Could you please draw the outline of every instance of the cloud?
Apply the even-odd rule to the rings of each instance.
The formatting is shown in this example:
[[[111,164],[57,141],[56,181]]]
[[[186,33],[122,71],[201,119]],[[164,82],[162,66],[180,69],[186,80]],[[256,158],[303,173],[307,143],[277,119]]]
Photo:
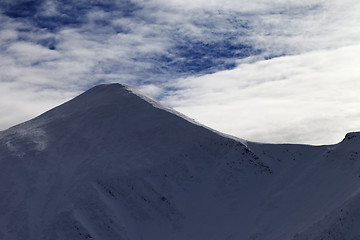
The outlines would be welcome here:
[[[209,75],[179,79],[178,82],[173,83],[178,89],[162,100],[167,104],[172,106],[181,112],[215,129],[250,140],[264,142],[284,142],[318,144],[326,144],[335,143],[341,140],[346,132],[360,130],[359,117],[360,98],[356,90],[360,88],[360,74],[356,66],[360,66],[360,62],[357,54],[360,50],[360,45],[331,50],[324,50],[293,56],[286,56],[258,62],[251,64],[242,64],[238,68]]]
[[[148,84],[146,85],[142,85],[139,89],[142,93],[150,97],[155,98],[159,97],[164,92],[162,88],[152,84]]]
[[[79,93],[79,92],[69,90],[65,91],[60,91],[56,88],[50,89],[43,89],[30,85],[26,85],[16,82],[1,82],[0,93],[0,128],[5,129],[14,125],[25,121],[48,110],[53,107],[62,103]]]
[[[28,1],[0,1],[0,19],[2,23],[0,27],[0,89],[10,89],[12,93],[5,91],[0,107],[0,112],[7,112],[10,120],[1,120],[0,129],[10,126],[30,115],[25,113],[21,118],[19,112],[33,112],[33,116],[49,108],[49,104],[30,99],[44,99],[49,96],[49,103],[59,103],[80,92],[100,83],[119,82],[141,89],[152,96],[180,107],[185,98],[202,93],[205,100],[212,93],[220,103],[222,98],[230,101],[229,109],[238,101],[236,97],[230,98],[219,94],[229,92],[218,84],[223,80],[210,81],[212,74],[217,78],[217,71],[224,75],[227,88],[251,88],[265,83],[273,84],[282,78],[285,85],[294,83],[285,79],[301,68],[289,66],[284,61],[269,68],[267,64],[292,56],[300,61],[307,53],[336,50],[344,47],[357,45],[360,41],[358,22],[360,21],[360,4],[354,0],[346,0],[341,2],[334,0],[290,2],[283,0],[270,1],[261,0],[251,1],[247,0],[207,1],[200,0],[184,1],[143,0],[129,1],[54,1],[50,0]],[[18,114],[11,110],[11,102],[25,101],[23,107],[17,104]],[[223,90],[218,92],[215,88],[208,92],[204,90],[204,85],[210,83]],[[241,70],[245,77],[240,78],[232,73],[231,69]],[[286,139],[299,139],[298,134],[290,133]],[[170,91],[176,91],[172,98],[164,98]],[[274,130],[271,134],[278,139],[279,133]],[[17,98],[21,93],[29,98]],[[258,98],[252,98],[254,102],[258,102]],[[188,79],[200,79],[192,82]],[[53,99],[48,93],[54,93]]]

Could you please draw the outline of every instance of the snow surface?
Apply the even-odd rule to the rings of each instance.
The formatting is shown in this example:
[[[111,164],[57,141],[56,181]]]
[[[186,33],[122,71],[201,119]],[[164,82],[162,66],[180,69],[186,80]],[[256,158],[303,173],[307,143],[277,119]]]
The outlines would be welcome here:
[[[0,239],[84,239],[135,240],[148,239],[227,240],[252,239],[267,240],[290,239],[360,239],[360,203],[360,133],[349,133],[341,143],[329,146],[284,145],[266,144],[248,142],[246,147],[241,140],[217,133],[146,97],[128,87],[118,84],[96,86],[70,101],[51,110],[32,120],[0,132]]]

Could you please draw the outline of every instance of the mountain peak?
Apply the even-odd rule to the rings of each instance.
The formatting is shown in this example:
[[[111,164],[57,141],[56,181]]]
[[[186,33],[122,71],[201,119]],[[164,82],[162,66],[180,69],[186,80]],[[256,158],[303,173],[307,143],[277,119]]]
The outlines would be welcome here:
[[[63,105],[65,105],[70,103],[74,104],[75,103],[79,105],[84,105],[81,107],[89,107],[99,105],[103,105],[117,102],[126,96],[132,93],[130,91],[126,86],[116,83],[112,84],[103,84],[95,86],[88,90]]]
[[[59,151],[76,153],[85,152],[89,149],[101,147],[115,153],[120,143],[125,145],[130,142],[135,145],[145,144],[149,147],[166,141],[168,144],[181,146],[181,143],[187,144],[193,142],[197,142],[210,139],[217,139],[213,141],[223,141],[227,136],[199,124],[174,110],[167,108],[127,86],[119,84],[103,84],[94,87],[65,103],[29,121],[5,131],[3,135],[7,137],[6,141],[15,149],[16,155],[22,155],[26,152],[37,151],[44,151],[46,146],[55,145]],[[24,141],[20,144],[17,140],[20,136]],[[73,144],[68,144],[70,138]]]
[[[124,93],[129,92],[129,91],[126,86],[118,83],[112,83],[110,84],[101,84],[93,87],[83,93],[84,94],[79,95],[79,97],[82,96],[92,97],[98,95],[102,95],[103,97],[110,96],[114,94]]]
[[[105,84],[94,87],[75,98],[49,111],[34,119],[0,133],[0,238],[7,239],[93,239],[147,239],[257,239],[261,240],[290,239],[295,233],[303,231],[358,192],[360,184],[358,177],[360,166],[357,144],[341,144],[346,147],[334,147],[329,152],[329,146],[314,147],[302,145],[278,145],[249,143],[249,147],[194,122],[173,110],[167,108],[127,86],[119,84]],[[359,133],[349,133],[346,138],[351,139],[358,138]]]
[[[31,121],[29,122],[38,122],[40,124],[53,121],[55,119],[60,119],[65,122],[68,119],[74,122],[78,121],[89,121],[89,119],[97,119],[105,121],[109,118],[114,118],[121,116],[139,114],[146,108],[148,109],[151,105],[151,101],[146,99],[139,94],[136,94],[130,87],[116,83],[110,84],[103,84],[95,86],[67,102],[56,107],[48,111]]]

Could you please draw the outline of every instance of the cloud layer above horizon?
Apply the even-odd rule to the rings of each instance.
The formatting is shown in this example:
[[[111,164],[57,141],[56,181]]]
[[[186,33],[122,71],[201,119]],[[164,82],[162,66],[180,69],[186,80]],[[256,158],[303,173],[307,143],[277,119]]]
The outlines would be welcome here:
[[[0,115],[0,130],[35,116],[97,84],[115,82],[127,84],[211,127],[239,137],[255,141],[323,144],[339,142],[346,132],[360,130],[359,94],[360,74],[358,69],[360,48],[360,3],[354,0],[336,1],[286,1],[244,0],[212,1],[194,0],[190,1],[136,0],[117,1],[113,0],[101,1],[9,0],[0,2]]]

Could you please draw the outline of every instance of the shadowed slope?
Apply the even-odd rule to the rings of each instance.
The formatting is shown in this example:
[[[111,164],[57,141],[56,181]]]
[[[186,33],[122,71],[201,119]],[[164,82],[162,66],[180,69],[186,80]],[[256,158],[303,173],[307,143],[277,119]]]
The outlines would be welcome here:
[[[247,147],[241,143],[193,122],[122,85],[111,84],[97,86],[66,103],[47,112],[32,120],[16,126],[0,133],[0,238],[7,239],[128,239],[132,240],[149,239],[186,239],[203,240],[234,239],[271,240],[298,238],[315,239],[307,236],[322,236],[320,232],[315,234],[311,227],[329,214],[336,217],[336,209],[344,205],[349,210],[357,198],[353,198],[360,186],[359,174],[360,168],[358,133],[348,134],[343,142],[331,146],[281,145],[263,144],[247,142]],[[333,225],[331,221],[325,221],[319,231]],[[354,229],[351,236],[359,234]]]
[[[184,226],[193,219],[199,220],[206,213],[207,208],[196,212],[203,199],[212,195],[219,190],[231,191],[217,185],[219,181],[237,181],[237,177],[229,177],[228,173],[235,172],[227,166],[230,160],[235,163],[234,170],[243,165],[254,173],[269,174],[270,169],[259,162],[256,156],[240,143],[226,138],[171,113],[135,94],[122,85],[113,84],[97,86],[72,100],[32,120],[9,129],[1,133],[1,192],[3,197],[1,204],[2,214],[1,231],[7,239],[14,239],[29,235],[29,239],[52,239],[54,235],[61,239],[77,239],[81,236],[115,239],[128,238],[139,239],[141,234],[151,234],[158,237],[177,235],[177,228],[189,228],[193,235],[197,230]],[[216,208],[217,202],[211,200],[208,204],[208,208]],[[164,231],[159,232],[155,226],[164,224]],[[209,221],[216,221],[215,214]],[[144,233],[137,231],[140,226]],[[189,213],[190,219],[185,218]]]

